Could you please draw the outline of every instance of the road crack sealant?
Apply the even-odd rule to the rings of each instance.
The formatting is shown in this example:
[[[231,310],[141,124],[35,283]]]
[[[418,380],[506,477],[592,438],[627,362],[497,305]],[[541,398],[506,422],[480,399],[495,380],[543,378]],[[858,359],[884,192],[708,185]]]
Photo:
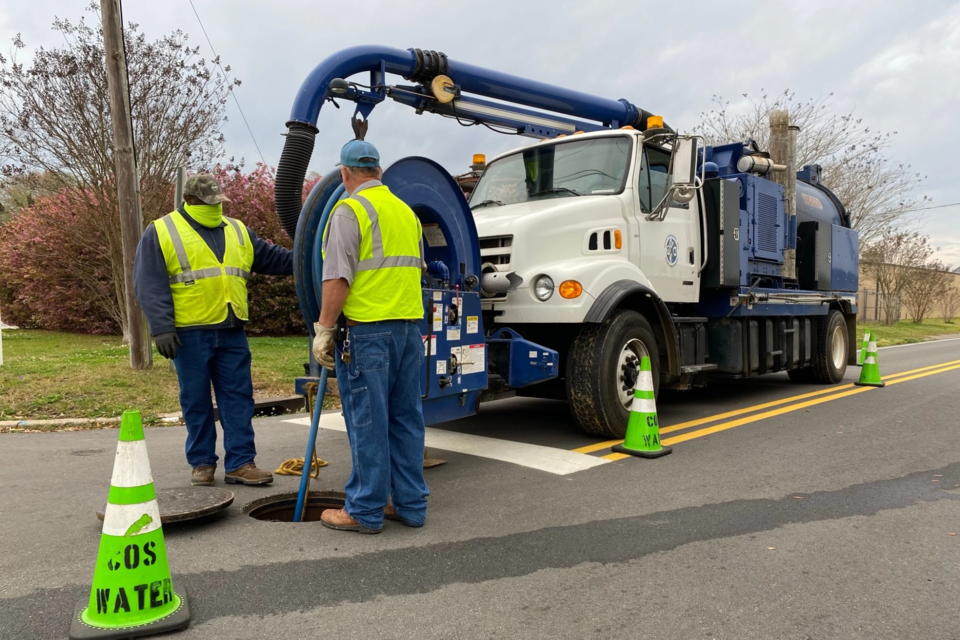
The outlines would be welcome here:
[[[191,594],[192,625],[225,616],[274,615],[392,596],[430,592],[455,583],[474,583],[525,576],[544,569],[567,569],[583,563],[623,564],[654,553],[672,550],[687,544],[758,533],[790,525],[874,515],[881,511],[906,508],[922,502],[960,499],[951,489],[960,482],[960,461],[937,469],[912,473],[902,477],[853,485],[840,490],[809,493],[789,493],[781,499],[745,499],[565,526],[550,527],[528,532],[358,554],[354,556],[245,566],[235,571],[211,571],[173,576],[176,584],[185,586]],[[0,638],[31,638],[60,636],[75,602],[89,594],[88,584],[41,590],[23,596],[0,600]],[[931,483],[931,477],[939,474],[939,483]]]

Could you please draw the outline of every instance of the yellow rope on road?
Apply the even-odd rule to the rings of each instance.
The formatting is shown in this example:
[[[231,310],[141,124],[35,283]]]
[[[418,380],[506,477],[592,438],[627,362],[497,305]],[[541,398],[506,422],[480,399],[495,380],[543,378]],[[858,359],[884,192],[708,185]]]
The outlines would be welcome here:
[[[304,458],[292,458],[284,461],[274,473],[278,475],[293,476],[302,476],[304,464]],[[305,385],[307,414],[312,414],[313,403],[317,401],[318,385],[312,382]],[[312,459],[310,478],[319,478],[319,468],[328,466],[328,462],[318,457],[314,448]]]
[[[277,475],[298,476],[302,475],[304,463],[304,458],[292,458],[283,462],[275,472]],[[314,452],[312,461],[310,477],[314,478],[318,478],[319,474],[319,468],[328,466],[328,462],[317,457]]]

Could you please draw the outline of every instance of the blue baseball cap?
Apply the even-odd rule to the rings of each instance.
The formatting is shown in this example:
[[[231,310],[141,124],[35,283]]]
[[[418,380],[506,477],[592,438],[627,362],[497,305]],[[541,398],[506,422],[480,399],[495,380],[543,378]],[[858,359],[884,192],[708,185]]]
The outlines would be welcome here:
[[[374,168],[380,166],[380,158],[379,153],[375,146],[367,141],[354,139],[350,141],[343,146],[340,155],[340,163],[336,166],[357,167],[367,167]]]

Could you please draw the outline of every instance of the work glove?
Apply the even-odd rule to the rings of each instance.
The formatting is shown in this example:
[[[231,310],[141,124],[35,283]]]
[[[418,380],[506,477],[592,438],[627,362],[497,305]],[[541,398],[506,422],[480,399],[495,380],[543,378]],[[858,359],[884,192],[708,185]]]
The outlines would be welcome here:
[[[334,343],[334,339],[336,331],[336,327],[327,328],[322,326],[318,323],[314,323],[314,327],[315,335],[312,346],[312,352],[315,358],[320,365],[328,369],[334,370],[334,354],[335,350]]]
[[[176,332],[166,332],[158,335],[154,337],[157,349],[160,354],[169,360],[176,359],[178,354],[178,346],[183,346]]]

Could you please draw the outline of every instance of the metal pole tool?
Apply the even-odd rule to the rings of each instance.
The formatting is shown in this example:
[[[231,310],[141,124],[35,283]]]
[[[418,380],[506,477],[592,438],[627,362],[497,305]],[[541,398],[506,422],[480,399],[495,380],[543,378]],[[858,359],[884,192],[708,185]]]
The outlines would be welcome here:
[[[328,369],[321,367],[316,400],[314,402],[311,424],[304,461],[297,501],[294,514],[294,522],[302,522],[305,514],[308,501],[311,468],[316,442],[323,401],[327,384]]]

